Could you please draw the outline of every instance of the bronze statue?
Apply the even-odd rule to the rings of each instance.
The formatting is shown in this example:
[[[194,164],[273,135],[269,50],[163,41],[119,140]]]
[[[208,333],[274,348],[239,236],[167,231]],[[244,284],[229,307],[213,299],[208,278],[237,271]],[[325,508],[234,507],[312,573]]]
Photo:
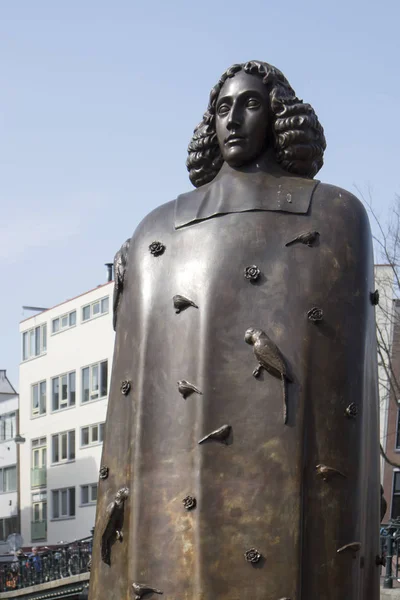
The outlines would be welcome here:
[[[266,63],[253,61],[228,68],[211,92],[208,107],[189,144],[188,170],[195,189],[156,209],[144,219],[116,257],[115,310],[116,342],[101,470],[109,475],[99,481],[90,600],[123,600],[162,593],[169,600],[338,600],[378,600],[379,566],[379,477],[377,367],[373,301],[374,282],[371,237],[367,215],[361,203],[350,192],[313,180],[323,163],[324,132],[312,107],[298,99],[282,72]],[[130,489],[114,528],[109,507],[120,489]],[[250,330],[257,332],[259,340],[269,340],[269,354],[255,346],[259,378],[253,378],[254,353],[244,341],[257,342]],[[284,419],[282,415],[282,384],[284,388]]]

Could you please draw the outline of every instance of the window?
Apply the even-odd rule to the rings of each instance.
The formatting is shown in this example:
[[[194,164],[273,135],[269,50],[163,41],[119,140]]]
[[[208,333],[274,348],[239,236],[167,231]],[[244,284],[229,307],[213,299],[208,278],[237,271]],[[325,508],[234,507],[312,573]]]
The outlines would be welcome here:
[[[22,357],[23,361],[27,360],[34,357],[41,355],[47,351],[47,324],[43,324],[43,325],[33,328],[26,332],[22,333]]]
[[[393,494],[392,498],[391,517],[393,519],[400,517],[400,471],[393,471]]]
[[[89,485],[85,485],[81,486],[81,505],[92,505],[96,503],[97,499],[97,484],[91,484]]]
[[[104,428],[104,423],[99,423],[101,424],[97,424],[84,427],[81,428],[81,446],[84,447],[101,443],[103,442]]]
[[[73,406],[75,406],[76,398],[76,371],[58,376],[52,379],[52,410],[56,411]]]
[[[69,312],[63,315],[52,320],[52,334],[54,334],[74,326],[76,325],[76,310]]]
[[[37,416],[41,415],[46,414],[46,381],[42,381],[42,382],[32,385],[31,395],[32,407],[32,416]]]
[[[60,433],[52,436],[52,463],[56,464],[73,460],[75,460],[75,430],[71,430],[71,431]]]
[[[45,521],[47,520],[47,492],[40,492],[32,494],[32,522],[36,522],[34,523]]]
[[[95,317],[105,314],[109,312],[109,298],[108,296],[89,304],[82,307],[82,322],[87,321]]]
[[[82,369],[82,403],[97,399],[107,395],[108,383],[108,360],[101,362]]]
[[[47,464],[47,442],[46,437],[31,440],[32,453],[31,460],[31,488],[41,487],[45,487],[47,482],[47,472],[46,468]]]
[[[32,493],[32,503],[31,508],[32,512],[31,527],[31,541],[46,540],[47,536],[47,493],[44,491]]]
[[[13,533],[18,533],[19,529],[18,528],[18,516],[12,516],[12,517],[0,519],[0,541],[6,541],[9,535]]]
[[[56,490],[52,490],[52,519],[61,519],[66,518],[75,517],[75,487]]]
[[[5,414],[0,417],[0,443],[5,441],[14,439],[16,435],[16,412]]]
[[[7,467],[0,469],[0,492],[4,493],[9,492],[13,492],[17,491],[17,481],[16,466],[10,466],[12,467]]]

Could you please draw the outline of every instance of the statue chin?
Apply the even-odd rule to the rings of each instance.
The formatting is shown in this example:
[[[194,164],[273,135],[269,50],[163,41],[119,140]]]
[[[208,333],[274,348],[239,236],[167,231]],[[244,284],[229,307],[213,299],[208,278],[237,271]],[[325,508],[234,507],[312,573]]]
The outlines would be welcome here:
[[[236,149],[236,148],[228,152],[224,152],[223,157],[225,161],[230,167],[234,168],[238,168],[249,164],[255,161],[260,155],[260,153],[253,153],[249,155],[249,153],[244,151],[240,148]]]

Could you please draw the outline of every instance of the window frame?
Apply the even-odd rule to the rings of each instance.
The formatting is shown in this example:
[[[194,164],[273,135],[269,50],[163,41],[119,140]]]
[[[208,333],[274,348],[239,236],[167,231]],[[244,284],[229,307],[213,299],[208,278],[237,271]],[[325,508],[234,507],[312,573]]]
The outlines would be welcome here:
[[[76,460],[76,430],[74,429],[59,432],[51,435],[51,449],[50,447],[51,455],[51,466],[56,466],[62,464],[73,462]],[[66,458],[62,458],[63,450],[63,437],[61,436],[66,436]],[[54,441],[55,438],[58,438],[58,445],[57,452],[58,460],[54,460],[55,455],[54,448],[55,448]],[[71,439],[73,439],[73,451],[71,454]],[[73,457],[70,455],[73,454]]]
[[[51,383],[51,413],[54,413],[76,407],[77,390],[76,387],[76,370],[66,372],[59,375],[55,376],[50,379]],[[54,408],[54,382],[58,379],[58,408]],[[63,393],[63,378],[66,377],[67,383],[67,396],[66,400],[62,397]],[[73,402],[71,402],[71,377],[74,374],[74,390],[72,390],[75,393]]]
[[[22,332],[22,362],[27,362],[28,360],[32,360],[47,353],[47,322],[46,322]],[[32,344],[32,339],[33,341],[33,347]]]
[[[18,515],[10,515],[12,516],[4,517],[0,518],[0,541],[6,542],[8,536],[12,533],[18,533]],[[11,522],[7,532],[7,526],[6,522]]]
[[[14,440],[17,434],[17,411],[10,411],[9,413],[5,413],[1,415],[0,424],[0,443]],[[10,427],[10,437],[7,437],[7,429],[6,427],[8,418],[13,419],[14,421],[14,425]],[[4,434],[2,433],[4,428]],[[12,424],[12,419],[11,422]]]
[[[17,470],[17,466],[16,464],[14,465],[9,465],[0,468],[0,495],[3,494],[14,493],[18,491]],[[15,471],[15,489],[4,489],[5,485],[4,486],[5,480],[5,471],[8,471],[12,469],[16,470]]]
[[[74,519],[76,518],[76,486],[70,486],[70,487],[51,489],[51,520],[54,521]],[[66,499],[67,497],[67,514],[62,514],[62,492],[67,492]],[[57,503],[58,515],[54,517],[55,499],[55,494],[57,494]],[[74,493],[73,514],[71,514],[71,489]]]
[[[98,485],[97,483],[89,483],[91,484],[86,484],[80,485],[80,507],[92,506],[96,506],[97,503]],[[88,489],[88,502],[83,502],[83,491],[84,487]],[[94,487],[96,490],[96,497],[94,501],[93,499],[93,491]]]
[[[108,359],[104,359],[92,364],[81,367],[81,399],[80,404],[85,405],[95,401],[104,399],[108,397],[109,387]],[[103,384],[103,380],[101,365],[103,365],[106,364],[106,393],[101,395]],[[94,368],[98,369],[97,375],[98,383],[97,388],[93,389],[93,379],[94,381],[93,372]],[[89,387],[85,388],[84,377],[84,373],[87,369],[89,373]],[[85,390],[88,389],[88,399],[85,401]],[[96,389],[98,389],[98,394],[96,397]]]
[[[100,445],[104,442],[104,428],[105,422],[98,422],[100,423],[91,424],[80,427],[80,448],[85,449],[89,447]],[[89,430],[88,431],[88,444],[83,444],[82,436],[85,429]],[[93,441],[93,431],[95,428],[97,431],[97,441]]]
[[[77,308],[56,317],[51,320],[51,336],[57,335],[71,328],[76,327],[77,323]],[[75,313],[75,323],[71,324],[71,316]],[[67,324],[63,326],[61,320],[67,317]],[[54,324],[58,321],[58,328],[55,332],[54,328]]]
[[[47,381],[46,379],[35,383],[31,385],[31,418],[36,418],[47,415]],[[37,388],[38,398],[38,404],[37,411],[34,407],[33,401],[34,399],[34,388]],[[44,392],[44,411],[42,411],[42,397],[41,390],[44,383],[45,394]]]
[[[90,303],[81,306],[80,317],[81,315],[81,322],[82,324],[94,319],[105,315],[109,313],[110,301],[110,296],[108,295],[95,300]],[[89,317],[84,319],[84,310],[89,308]],[[93,308],[97,305],[99,305],[99,311],[95,313]],[[103,310],[103,305],[107,299],[107,308]]]

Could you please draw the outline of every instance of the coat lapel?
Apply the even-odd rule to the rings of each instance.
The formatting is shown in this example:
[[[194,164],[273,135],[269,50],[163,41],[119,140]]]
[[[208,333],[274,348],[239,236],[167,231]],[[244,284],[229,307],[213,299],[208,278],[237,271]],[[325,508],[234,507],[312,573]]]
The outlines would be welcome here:
[[[277,211],[289,213],[306,214],[309,209],[313,192],[320,181],[288,176],[278,176],[265,172],[250,173],[236,172],[231,170],[218,175],[215,180],[193,191],[178,196],[175,208],[175,230],[219,215],[252,211]]]

